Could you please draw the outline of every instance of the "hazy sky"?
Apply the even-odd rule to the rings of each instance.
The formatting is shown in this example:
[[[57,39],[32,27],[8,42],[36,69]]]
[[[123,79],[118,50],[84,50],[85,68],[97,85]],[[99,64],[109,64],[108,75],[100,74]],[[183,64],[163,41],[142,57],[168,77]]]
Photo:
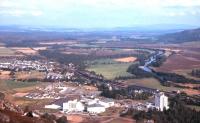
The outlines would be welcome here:
[[[200,0],[0,0],[0,25],[8,25],[12,24],[21,25],[31,25],[35,26],[44,25],[49,26],[72,27],[123,27],[139,25],[167,24],[181,24],[200,25]]]

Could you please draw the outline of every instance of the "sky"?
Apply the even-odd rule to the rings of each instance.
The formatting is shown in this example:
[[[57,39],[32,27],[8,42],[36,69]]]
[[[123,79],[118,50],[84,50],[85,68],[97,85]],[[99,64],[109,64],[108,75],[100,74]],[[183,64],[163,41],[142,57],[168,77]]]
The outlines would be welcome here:
[[[125,27],[140,26],[160,24],[177,24],[196,25],[200,25],[200,0],[0,0],[0,25],[18,25],[41,26],[68,27],[71,28],[102,28]]]

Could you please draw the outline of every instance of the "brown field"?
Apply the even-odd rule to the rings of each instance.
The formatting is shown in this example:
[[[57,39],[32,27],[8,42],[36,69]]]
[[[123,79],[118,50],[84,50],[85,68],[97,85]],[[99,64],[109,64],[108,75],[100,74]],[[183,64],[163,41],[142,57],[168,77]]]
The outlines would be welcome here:
[[[176,44],[169,44],[165,46],[159,46],[163,48],[160,49],[164,49],[166,51],[172,51],[176,53],[172,55],[171,55],[163,65],[159,68],[156,68],[154,69],[163,72],[175,72],[175,74],[178,70],[179,72],[182,71],[183,74],[183,72],[182,70],[190,70],[196,68],[200,68],[200,43],[198,42],[188,42],[190,43]]]
[[[89,116],[77,115],[73,114],[75,115],[67,115],[67,119],[69,120],[69,123],[135,123],[136,121],[131,118],[122,117],[116,116]]]
[[[16,51],[17,52],[18,52],[29,55],[37,54],[37,51],[32,49],[33,48],[25,47],[12,47],[11,49]]]
[[[15,52],[16,53],[14,50],[13,50],[9,48],[2,46],[0,48],[0,56],[16,56]]]
[[[7,80],[5,79],[10,79],[10,73],[12,72],[8,71],[0,71],[0,79]]]
[[[193,88],[194,87],[200,87],[200,84],[193,84],[187,83],[189,84],[176,83],[176,84],[181,86]]]
[[[108,123],[136,123],[136,121],[130,118],[119,117],[117,118],[111,119],[110,122],[105,122]],[[103,121],[102,123],[104,123]]]
[[[25,80],[32,79],[36,79],[40,80],[45,78],[45,73],[43,72],[35,71],[32,71],[28,72],[16,72],[15,76],[17,80]]]
[[[184,92],[189,95],[199,95],[200,93],[200,91],[199,90],[191,89],[183,89],[183,93]]]
[[[29,93],[16,93],[12,96],[17,97],[23,97]]]
[[[178,47],[174,48],[177,51],[176,53],[168,57],[168,59],[164,62],[162,66],[158,68],[154,68],[154,70],[162,72],[169,72],[174,73],[185,76],[187,78],[193,79],[196,80],[200,80],[200,78],[194,77],[190,75],[192,69],[196,69],[200,68],[200,43],[196,44],[196,43],[186,43],[182,45],[181,45],[177,48]],[[186,93],[191,94],[197,94],[200,93],[195,90],[184,90]],[[170,48],[170,49],[174,49],[172,48]]]
[[[189,57],[187,57],[182,54],[177,54],[170,56],[167,60],[161,67],[157,68],[155,68],[156,71],[167,72],[173,72],[178,70],[187,69],[192,69],[200,67],[200,60],[195,60]]]
[[[127,62],[125,63],[129,62],[133,62],[137,60],[137,58],[135,57],[123,57],[125,58],[120,58],[114,59],[114,61],[121,62]]]
[[[79,123],[83,122],[84,118],[82,116],[78,115],[67,115],[67,119],[69,120],[69,123]]]

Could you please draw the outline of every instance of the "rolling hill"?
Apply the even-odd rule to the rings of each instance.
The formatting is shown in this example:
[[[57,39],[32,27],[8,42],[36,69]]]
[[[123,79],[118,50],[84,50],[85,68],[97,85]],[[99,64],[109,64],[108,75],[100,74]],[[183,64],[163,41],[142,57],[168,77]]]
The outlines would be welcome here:
[[[187,42],[196,41],[200,41],[200,28],[197,29],[187,30],[179,32],[166,34],[164,35],[158,36],[158,41],[169,43],[180,43]]]

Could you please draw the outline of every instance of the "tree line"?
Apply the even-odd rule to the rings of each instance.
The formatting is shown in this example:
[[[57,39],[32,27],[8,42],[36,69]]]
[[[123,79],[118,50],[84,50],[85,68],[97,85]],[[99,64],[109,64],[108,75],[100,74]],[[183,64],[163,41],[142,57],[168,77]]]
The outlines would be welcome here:
[[[200,69],[193,69],[191,73],[190,73],[192,76],[200,78]]]
[[[170,103],[169,107],[171,107],[167,110],[165,110],[162,112],[155,109],[151,109],[146,112],[144,111],[138,111],[133,109],[129,109],[129,111],[122,115],[120,116],[128,116],[126,115],[133,116],[131,117],[139,122],[142,122],[146,120],[152,120],[156,123],[199,123],[200,121],[200,111],[197,111],[187,107],[184,102],[180,101],[179,97],[177,96],[175,97],[170,99]]]

